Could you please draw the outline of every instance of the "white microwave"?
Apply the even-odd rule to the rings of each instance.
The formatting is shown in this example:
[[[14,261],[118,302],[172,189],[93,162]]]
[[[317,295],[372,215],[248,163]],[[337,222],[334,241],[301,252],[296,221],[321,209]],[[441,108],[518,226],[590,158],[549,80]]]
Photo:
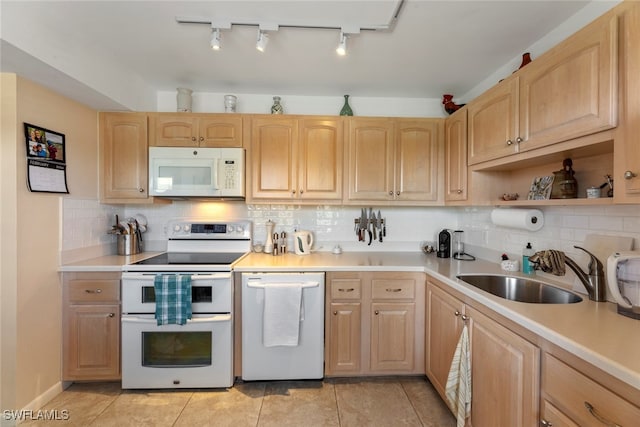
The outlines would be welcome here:
[[[149,147],[149,181],[150,195],[154,196],[178,198],[197,197],[244,199],[245,195],[245,154],[243,148],[223,148]]]

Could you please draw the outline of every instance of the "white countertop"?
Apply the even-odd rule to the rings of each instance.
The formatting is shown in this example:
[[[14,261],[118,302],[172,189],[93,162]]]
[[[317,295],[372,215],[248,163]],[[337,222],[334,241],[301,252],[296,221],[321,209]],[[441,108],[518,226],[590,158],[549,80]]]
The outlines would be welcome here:
[[[501,271],[498,264],[484,261],[461,261],[437,258],[434,254],[426,255],[419,252],[347,252],[337,255],[327,252],[318,252],[305,256],[290,254],[274,256],[261,253],[252,253],[239,260],[234,266],[234,271],[243,272],[334,271],[407,271],[424,272],[445,283],[463,294],[558,346],[596,366],[618,379],[640,390],[640,321],[617,315],[615,303],[592,303],[585,294],[582,302],[573,304],[532,304],[513,302],[491,295],[457,279],[456,275],[476,273],[520,275]],[[116,256],[103,257],[63,266],[59,271],[121,271],[123,265],[155,255],[155,253],[144,253],[130,257]],[[542,281],[563,286],[544,277]]]

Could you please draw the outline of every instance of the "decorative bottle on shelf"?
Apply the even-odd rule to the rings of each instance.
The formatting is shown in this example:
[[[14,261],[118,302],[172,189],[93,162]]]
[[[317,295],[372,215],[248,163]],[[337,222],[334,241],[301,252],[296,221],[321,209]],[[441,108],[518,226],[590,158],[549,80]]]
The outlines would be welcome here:
[[[280,101],[281,101],[281,97],[277,96],[274,96],[273,99],[274,102],[271,108],[271,114],[282,114],[284,113],[283,108]]]
[[[341,110],[340,111],[340,116],[353,116],[353,112],[348,102],[349,95],[344,95],[344,100],[345,98],[344,104]]]
[[[192,90],[185,88],[177,88],[177,112],[192,112]]]
[[[523,251],[522,262],[522,272],[525,274],[532,274],[534,273],[534,269],[532,264],[529,260],[529,257],[533,255],[534,251],[532,247],[530,242],[529,241]]]

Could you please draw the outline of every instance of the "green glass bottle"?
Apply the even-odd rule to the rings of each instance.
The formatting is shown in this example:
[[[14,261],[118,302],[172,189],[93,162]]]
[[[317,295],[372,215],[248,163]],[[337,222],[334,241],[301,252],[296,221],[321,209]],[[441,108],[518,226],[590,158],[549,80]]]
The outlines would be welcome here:
[[[343,106],[341,110],[340,111],[340,116],[353,116],[353,112],[348,102],[349,95],[344,95],[345,101]]]

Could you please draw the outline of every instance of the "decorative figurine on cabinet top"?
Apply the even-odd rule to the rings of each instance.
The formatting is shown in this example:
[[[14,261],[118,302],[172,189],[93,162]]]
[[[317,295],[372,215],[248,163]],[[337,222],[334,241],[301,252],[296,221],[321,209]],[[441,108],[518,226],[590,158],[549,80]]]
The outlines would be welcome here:
[[[453,95],[449,94],[444,94],[442,103],[444,106],[445,111],[449,114],[451,114],[456,111],[462,107],[467,104],[455,104],[453,101]]]

